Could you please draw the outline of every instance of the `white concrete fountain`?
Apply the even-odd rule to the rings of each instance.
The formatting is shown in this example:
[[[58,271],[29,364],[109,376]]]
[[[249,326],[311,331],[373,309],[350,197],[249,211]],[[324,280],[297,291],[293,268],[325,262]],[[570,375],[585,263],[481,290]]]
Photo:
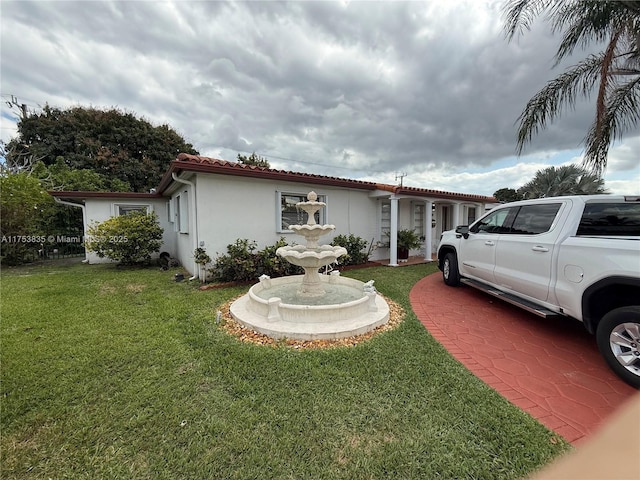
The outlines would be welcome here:
[[[366,333],[387,322],[389,318],[389,308],[386,302],[376,291],[372,281],[364,283],[357,280],[343,277],[335,270],[328,275],[319,273],[319,269],[335,262],[337,258],[347,253],[344,247],[318,244],[319,238],[335,229],[335,225],[318,225],[313,215],[327,204],[318,201],[315,192],[309,192],[307,202],[298,202],[297,207],[303,209],[308,215],[306,224],[289,226],[293,231],[306,239],[306,245],[285,246],[278,249],[275,253],[293,264],[303,267],[305,274],[271,279],[265,275],[260,278],[260,282],[252,286],[247,294],[234,302],[230,308],[231,314],[238,322],[251,329],[274,338],[287,338],[301,340],[332,339],[343,338]]]

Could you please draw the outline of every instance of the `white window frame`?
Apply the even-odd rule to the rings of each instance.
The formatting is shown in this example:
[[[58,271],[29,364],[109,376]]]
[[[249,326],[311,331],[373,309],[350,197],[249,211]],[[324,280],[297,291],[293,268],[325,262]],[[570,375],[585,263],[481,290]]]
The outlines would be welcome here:
[[[112,204],[113,216],[119,217],[127,214],[121,212],[121,208],[126,208],[132,211],[141,210],[145,210],[148,215],[150,213],[154,210],[150,204],[130,203],[126,203],[120,202]]]
[[[389,247],[391,231],[391,202],[388,200],[381,200],[379,209],[380,227],[380,239],[381,243],[384,248],[388,248]],[[385,206],[386,206],[388,211],[386,215],[384,214]]]
[[[186,190],[176,195],[173,199],[174,209],[173,207],[174,225],[175,231],[182,234],[189,234],[189,225],[190,221],[189,216],[189,202],[188,193]]]
[[[300,197],[300,201],[307,201],[307,197],[308,193],[303,193],[292,191],[276,191],[276,233],[290,233],[293,231],[285,228],[282,223],[283,219],[282,202],[283,197],[290,196]],[[318,224],[322,225],[328,223],[328,196],[323,194],[318,194],[317,201],[326,203],[326,205],[318,211],[319,217]],[[299,209],[299,222],[306,222],[306,215],[303,210]]]
[[[174,217],[173,208],[171,200],[169,200],[166,204],[166,210],[167,220],[169,223],[173,223],[174,221]]]
[[[422,239],[426,239],[426,233],[425,218],[426,206],[425,202],[417,202],[412,202],[412,228],[418,235]]]

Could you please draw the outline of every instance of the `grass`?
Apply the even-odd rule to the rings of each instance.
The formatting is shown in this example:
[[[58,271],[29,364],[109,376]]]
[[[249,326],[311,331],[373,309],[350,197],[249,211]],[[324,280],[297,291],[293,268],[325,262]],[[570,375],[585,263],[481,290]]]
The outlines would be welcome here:
[[[367,268],[344,273],[365,281],[375,278],[377,289],[403,306],[408,314],[402,325],[355,347],[300,351],[285,346],[265,347],[239,342],[214,324],[217,306],[245,291],[247,287],[200,291],[193,284],[172,282],[174,271],[164,272],[153,269],[122,269],[106,265],[52,265],[3,270],[1,278],[1,440],[0,477],[5,479],[32,478],[188,479],[201,478],[250,479],[412,479],[503,479],[523,477],[569,448],[566,443],[482,383],[448,355],[415,318],[407,296],[413,283],[435,270],[433,265]]]

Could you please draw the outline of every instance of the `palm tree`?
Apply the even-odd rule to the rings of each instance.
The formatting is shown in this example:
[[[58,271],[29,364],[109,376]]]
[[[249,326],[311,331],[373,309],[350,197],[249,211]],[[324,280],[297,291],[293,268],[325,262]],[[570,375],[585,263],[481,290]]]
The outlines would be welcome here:
[[[556,65],[578,47],[584,48],[593,42],[606,43],[604,51],[596,55],[591,55],[552,80],[529,101],[520,116],[517,145],[518,154],[522,153],[525,144],[531,141],[532,136],[558,116],[563,108],[574,106],[578,96],[589,98],[593,90],[597,88],[595,119],[585,137],[585,151],[583,165],[600,177],[606,168],[609,145],[640,122],[640,1],[550,0],[510,0],[505,7],[505,30],[509,40],[525,29],[529,29],[534,18],[546,12],[551,22],[553,33],[562,31],[562,41],[555,55]]]
[[[572,195],[585,195],[605,193],[604,182],[600,176],[590,172],[584,168],[573,164],[562,166],[557,168],[553,166],[538,171],[532,180],[518,190],[518,194],[524,199]]]

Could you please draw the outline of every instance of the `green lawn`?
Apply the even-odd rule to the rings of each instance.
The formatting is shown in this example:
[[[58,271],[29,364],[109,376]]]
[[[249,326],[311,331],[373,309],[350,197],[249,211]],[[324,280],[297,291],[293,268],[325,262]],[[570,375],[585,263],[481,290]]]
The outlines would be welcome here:
[[[3,269],[1,277],[1,478],[146,479],[411,479],[520,478],[569,448],[566,443],[483,384],[447,354],[416,319],[407,296],[413,283],[436,269],[433,265],[367,268],[344,273],[362,280],[375,279],[378,290],[404,307],[408,314],[401,326],[357,346],[318,350],[296,350],[286,346],[262,347],[237,341],[214,323],[217,306],[245,291],[246,287],[199,291],[196,284],[172,282],[175,271],[75,264]]]

